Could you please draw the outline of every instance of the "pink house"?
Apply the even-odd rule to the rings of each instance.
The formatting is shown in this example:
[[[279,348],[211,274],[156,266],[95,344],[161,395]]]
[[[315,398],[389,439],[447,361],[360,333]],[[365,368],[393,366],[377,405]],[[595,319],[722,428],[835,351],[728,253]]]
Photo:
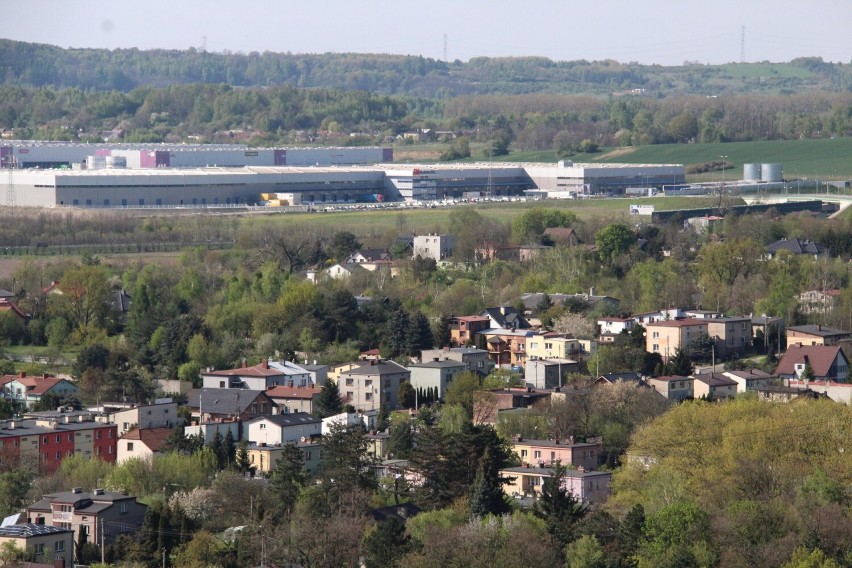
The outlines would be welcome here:
[[[610,493],[611,472],[587,471],[582,468],[567,470],[563,486],[571,492],[575,498],[584,503],[594,504],[605,502]],[[504,469],[499,472],[501,476],[511,480],[504,484],[504,491],[513,496],[535,496],[540,494],[544,480],[552,476],[553,468],[527,467],[514,467]]]
[[[523,464],[542,467],[546,465],[551,466],[558,462],[570,467],[573,466],[587,470],[597,469],[602,448],[600,439],[589,442],[575,443],[573,437],[566,440],[526,440],[516,435],[512,440],[513,449],[520,458]]]

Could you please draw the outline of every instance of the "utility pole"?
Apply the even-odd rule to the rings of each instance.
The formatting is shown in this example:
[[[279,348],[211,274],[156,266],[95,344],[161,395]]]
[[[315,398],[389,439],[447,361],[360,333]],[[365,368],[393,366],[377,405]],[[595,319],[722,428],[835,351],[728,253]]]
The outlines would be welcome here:
[[[100,526],[100,530],[101,552],[101,564],[105,566],[105,554],[104,531],[104,519],[99,517]]]
[[[166,568],[166,549],[165,546],[162,550],[162,568]]]

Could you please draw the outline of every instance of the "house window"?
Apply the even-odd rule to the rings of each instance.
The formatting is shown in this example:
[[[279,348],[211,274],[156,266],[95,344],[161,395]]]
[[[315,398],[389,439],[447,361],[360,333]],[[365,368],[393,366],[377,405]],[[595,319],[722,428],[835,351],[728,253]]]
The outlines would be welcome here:
[[[372,393],[366,393],[365,396],[365,400],[370,401],[372,400]]]
[[[372,386],[372,380],[369,380],[369,379],[365,381],[365,386],[368,387]]]
[[[522,451],[521,449],[521,457],[524,458],[527,456],[527,450],[523,449]]]
[[[346,381],[346,386],[353,386],[354,382],[355,381],[351,378],[347,378]]]
[[[219,388],[225,388],[225,381],[220,381],[219,384]]]
[[[54,548],[55,552],[64,552],[65,549],[64,544],[64,540],[59,540],[54,542]]]
[[[55,454],[55,459],[61,459],[61,451],[57,451]]]
[[[652,334],[652,338],[657,339],[655,338],[659,338],[659,332],[655,331]]]
[[[128,442],[127,445],[127,451],[131,451],[130,452],[134,451],[134,446],[133,442]]]
[[[48,438],[47,436],[44,436],[42,441],[44,445],[47,445],[49,443]]]
[[[536,459],[540,459],[541,455],[541,451],[537,450],[535,451],[534,452],[534,458]]]
[[[652,347],[652,351],[654,352],[658,352],[659,350],[659,344],[653,344]]]
[[[44,554],[44,544],[42,543],[37,543],[35,546],[35,550],[34,552],[36,556],[40,556]]]
[[[123,424],[123,430],[128,430],[129,428],[129,423],[125,422]]]
[[[120,513],[127,513],[128,511],[127,503],[126,501],[122,501],[120,504]]]
[[[261,423],[259,426],[259,427],[261,430],[266,429],[266,425],[265,423]]]
[[[99,429],[96,433],[96,439],[101,439],[101,434],[102,434],[100,430]]]

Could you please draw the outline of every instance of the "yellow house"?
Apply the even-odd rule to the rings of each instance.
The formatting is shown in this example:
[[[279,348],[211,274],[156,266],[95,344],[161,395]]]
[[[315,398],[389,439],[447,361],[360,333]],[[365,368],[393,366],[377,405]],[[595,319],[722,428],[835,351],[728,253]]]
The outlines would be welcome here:
[[[554,358],[559,359],[571,359],[576,360],[578,355],[584,350],[583,346],[577,338],[570,338],[562,334],[548,333],[540,333],[527,338],[526,343],[527,359],[550,359]]]
[[[708,335],[708,320],[689,318],[688,319],[653,322],[646,325],[646,351],[650,353],[659,353],[665,361],[674,356],[678,349],[684,350],[693,342]]]

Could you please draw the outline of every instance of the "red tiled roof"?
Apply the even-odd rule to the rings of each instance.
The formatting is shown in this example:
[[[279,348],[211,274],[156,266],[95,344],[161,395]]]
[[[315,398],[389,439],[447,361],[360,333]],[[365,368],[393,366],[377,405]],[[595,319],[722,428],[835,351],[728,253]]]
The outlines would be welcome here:
[[[278,385],[267,389],[266,394],[271,398],[309,399],[321,392],[322,388],[312,387],[291,387]]]
[[[687,319],[675,320],[661,321],[650,323],[648,323],[646,327],[680,327],[700,325],[706,326],[711,320],[692,318],[685,318]]]
[[[286,372],[278,369],[270,368],[267,361],[264,361],[251,367],[244,367],[226,370],[222,370],[203,373],[204,375],[221,376],[235,376],[258,377],[265,377],[286,375]]]
[[[804,362],[804,358],[807,356],[809,365],[813,371],[815,376],[820,377],[828,376],[832,364],[842,350],[839,346],[791,346],[784,355],[778,365],[775,371],[775,375],[796,375],[795,365]]]
[[[12,381],[18,380],[26,389],[27,394],[41,395],[48,391],[57,384],[67,379],[45,376],[28,376],[24,373],[16,375],[5,375],[0,378],[0,385],[4,385]]]
[[[160,450],[171,433],[173,429],[166,427],[159,427],[157,428],[135,429],[125,434],[121,439],[134,440],[139,440],[147,446],[151,451],[156,452]]]

